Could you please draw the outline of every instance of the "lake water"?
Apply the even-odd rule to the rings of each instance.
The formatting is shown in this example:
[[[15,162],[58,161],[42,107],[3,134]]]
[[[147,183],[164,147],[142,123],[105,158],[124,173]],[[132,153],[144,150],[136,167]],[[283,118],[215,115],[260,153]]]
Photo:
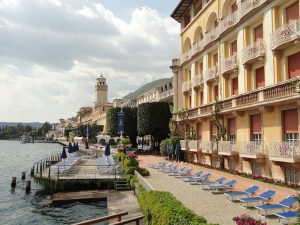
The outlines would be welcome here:
[[[21,181],[21,175],[22,171],[26,171],[26,178],[30,179],[29,174],[34,162],[51,155],[62,151],[62,146],[55,144],[44,144],[34,143],[22,144],[17,141],[0,141],[0,225],[31,225],[35,224],[44,225],[69,224],[106,215],[107,213],[105,202],[89,204],[74,203],[60,208],[49,207],[49,196],[39,196],[35,195],[36,191],[39,187],[35,184],[32,184],[32,192],[29,194],[25,194],[25,182]],[[11,191],[11,176],[17,176],[17,186],[15,191]]]

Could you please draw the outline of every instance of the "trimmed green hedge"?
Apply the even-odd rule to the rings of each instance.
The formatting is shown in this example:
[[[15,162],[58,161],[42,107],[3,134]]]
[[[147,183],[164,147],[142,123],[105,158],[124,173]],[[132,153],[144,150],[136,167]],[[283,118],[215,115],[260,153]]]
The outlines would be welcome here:
[[[146,191],[141,187],[139,187],[139,194],[138,198],[140,206],[144,215],[144,218],[147,225],[207,225],[207,220],[201,216],[197,215],[187,208],[170,193],[168,192],[150,191]]]

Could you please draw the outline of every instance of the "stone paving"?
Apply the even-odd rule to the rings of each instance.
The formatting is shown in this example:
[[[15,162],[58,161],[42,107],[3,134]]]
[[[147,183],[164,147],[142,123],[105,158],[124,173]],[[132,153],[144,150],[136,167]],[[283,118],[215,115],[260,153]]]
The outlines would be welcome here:
[[[154,169],[148,167],[148,163],[155,163],[163,160],[163,157],[153,156],[139,156],[141,166],[148,168],[151,175],[145,179],[157,190],[168,191],[175,195],[177,199],[181,201],[186,206],[196,213],[203,216],[211,223],[217,223],[221,225],[232,225],[236,224],[232,220],[233,217],[243,214],[247,214],[266,222],[269,225],[277,225],[281,224],[277,218],[272,217],[264,218],[257,215],[257,210],[250,208],[246,209],[241,207],[240,204],[227,201],[225,195],[221,194],[213,194],[207,191],[203,190],[197,185],[191,185],[173,177],[169,176]],[[238,182],[234,189],[235,190],[243,190],[252,185],[257,185],[261,187],[261,189],[258,194],[262,193],[265,189],[271,189],[278,192],[276,196],[271,203],[277,202],[289,195],[296,195],[299,193],[292,189],[282,187],[246,178],[211,169],[203,168],[199,166],[189,164],[185,164],[189,167],[194,169],[194,171],[203,170],[205,173],[210,172],[213,174],[210,180],[214,180],[219,177],[225,177],[229,180],[235,178]]]

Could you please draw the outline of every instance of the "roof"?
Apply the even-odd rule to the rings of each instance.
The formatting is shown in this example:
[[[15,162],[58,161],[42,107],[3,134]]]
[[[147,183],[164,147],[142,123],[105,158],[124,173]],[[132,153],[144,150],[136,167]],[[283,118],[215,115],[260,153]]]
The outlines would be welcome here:
[[[161,78],[163,79],[159,79],[146,84],[136,90],[137,91],[132,92],[122,98],[126,99],[129,99],[136,98],[140,96],[154,88],[159,87],[161,84],[166,82],[170,80],[172,78]]]
[[[173,12],[172,11],[171,17],[180,23],[181,21],[181,19],[184,13],[191,4],[193,2],[190,0],[181,0]]]

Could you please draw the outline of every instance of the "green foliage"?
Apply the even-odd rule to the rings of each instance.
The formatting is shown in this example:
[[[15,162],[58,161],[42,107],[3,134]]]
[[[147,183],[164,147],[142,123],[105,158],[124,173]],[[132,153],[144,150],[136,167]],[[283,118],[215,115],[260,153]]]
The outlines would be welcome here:
[[[56,180],[43,177],[34,177],[34,181],[38,184],[42,186],[48,193],[54,193],[66,191],[75,191],[84,190],[103,189],[113,189],[115,181],[113,179],[93,180],[88,180],[84,179],[80,180]]]
[[[126,155],[122,152],[117,152],[115,155],[116,160],[120,162],[124,161]]]
[[[106,130],[108,135],[113,136],[117,136],[118,134],[118,111],[119,113],[121,109],[118,107],[114,107],[116,108],[111,108],[107,110],[106,119]]]
[[[75,136],[75,132],[71,131],[73,132],[69,132],[69,138],[72,142],[74,140]]]
[[[167,156],[168,154],[169,149],[168,149],[169,147],[170,139],[166,139],[162,141],[161,140],[160,147],[160,151],[161,155]]]
[[[145,103],[138,106],[137,115],[137,128],[139,136],[151,135],[154,139],[156,141],[160,141],[167,137],[170,133],[169,124],[171,117],[172,116],[170,111],[169,104],[165,102],[154,102],[150,103]]]
[[[139,203],[145,217],[144,218],[147,225],[187,225],[185,224],[194,225],[203,225],[207,224],[206,219],[201,216],[197,215],[188,209],[169,192],[151,191],[148,192],[140,188],[139,189],[139,195],[138,197]]]
[[[125,147],[125,146],[130,144],[130,140],[127,138],[122,138],[119,143],[119,144],[121,147]]]

